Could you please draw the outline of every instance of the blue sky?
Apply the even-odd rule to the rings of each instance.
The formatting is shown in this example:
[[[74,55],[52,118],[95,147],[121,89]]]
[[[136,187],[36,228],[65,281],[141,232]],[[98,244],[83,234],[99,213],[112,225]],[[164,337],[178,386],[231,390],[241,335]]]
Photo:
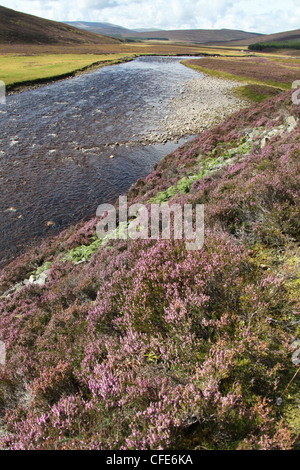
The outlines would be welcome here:
[[[1,5],[10,8],[27,13],[58,21],[90,21],[109,22],[133,29],[138,28],[185,29],[213,29],[226,28],[265,33],[272,33],[300,28],[300,0],[179,0],[1,0]]]

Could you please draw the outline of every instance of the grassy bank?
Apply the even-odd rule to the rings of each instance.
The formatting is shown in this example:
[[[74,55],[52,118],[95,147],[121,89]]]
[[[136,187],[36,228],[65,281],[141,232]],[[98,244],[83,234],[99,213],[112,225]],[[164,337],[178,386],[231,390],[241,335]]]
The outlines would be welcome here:
[[[229,80],[235,80],[245,84],[235,90],[240,97],[252,101],[261,102],[270,97],[275,95],[281,91],[290,89],[293,82],[298,79],[300,72],[300,64],[298,59],[292,59],[273,57],[261,57],[233,58],[208,58],[183,61],[184,65],[209,75],[212,76]]]
[[[21,87],[55,80],[72,76],[80,72],[105,65],[110,65],[127,60],[131,60],[136,55],[114,54],[101,55],[87,54],[66,54],[62,55],[56,54],[47,54],[38,56],[22,56],[18,55],[12,56],[0,56],[0,80],[4,81],[8,91],[14,90]]]
[[[12,45],[0,44],[0,80],[4,81],[8,91],[19,89],[27,86],[69,77],[91,68],[123,62],[140,55],[198,55],[208,56],[212,55],[236,57],[243,56],[244,52],[237,48],[212,47],[187,44],[170,44],[166,45],[146,43],[126,44],[82,45],[78,46],[40,45],[32,45],[29,51],[27,45],[18,44]]]
[[[264,79],[266,80],[259,80],[254,78],[248,77],[241,75],[230,73],[223,70],[218,70],[211,68],[206,67],[199,65],[193,64],[192,61],[183,61],[183,64],[193,69],[215,77],[224,79],[228,80],[232,80],[254,84],[263,85],[275,86],[280,87],[283,91],[288,89],[292,86],[284,82],[276,82],[272,80]],[[213,62],[212,65],[216,65]],[[221,69],[223,64],[221,64]],[[200,62],[197,63],[200,64]]]
[[[207,131],[163,159],[146,178],[138,181],[128,193],[128,203],[205,204],[205,243],[201,250],[187,251],[184,240],[114,240],[111,236],[100,242],[95,235],[97,218],[68,229],[12,262],[0,272],[0,337],[6,346],[6,365],[0,369],[0,410],[6,435],[2,439],[2,446],[11,449],[251,449],[299,449],[299,367],[292,360],[295,339],[299,339],[299,202],[299,128],[300,108],[292,103],[290,90],[232,115],[217,127]],[[126,225],[118,228],[124,235]]]

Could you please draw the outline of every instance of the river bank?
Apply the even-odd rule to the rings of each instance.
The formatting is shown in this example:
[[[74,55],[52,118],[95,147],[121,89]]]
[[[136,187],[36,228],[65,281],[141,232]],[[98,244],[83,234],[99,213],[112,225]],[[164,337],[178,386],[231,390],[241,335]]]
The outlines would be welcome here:
[[[189,135],[195,135],[218,124],[231,114],[250,105],[246,100],[240,99],[232,93],[235,88],[240,86],[239,82],[220,79],[207,76],[199,73],[199,77],[195,78],[184,83],[177,91],[176,95],[169,101],[169,112],[159,123],[159,133],[150,133],[145,136],[145,141],[149,143],[162,142],[169,140],[177,140],[182,137]]]
[[[55,66],[55,62],[59,62],[56,65],[59,69],[59,65],[63,68],[66,61],[71,57],[65,55],[60,58],[56,55],[53,56],[47,55],[40,57],[27,57],[16,57],[12,58],[8,57],[0,57],[0,64],[5,60],[9,62],[13,59],[20,62],[17,64],[18,70],[23,67],[28,68],[28,61],[31,68],[33,63],[41,67],[43,63],[46,59],[47,67],[39,74],[43,76],[14,81],[11,83],[7,83],[6,77],[2,77],[2,79],[6,85],[7,96],[9,95],[35,89],[49,84],[58,82],[72,78],[86,73],[90,73],[95,70],[103,67],[121,64],[135,59],[139,55],[133,54],[129,55],[115,54],[116,55],[106,54],[96,60],[97,56],[89,61],[85,58],[88,56],[83,56],[89,64],[79,67],[71,66],[69,71],[53,73],[48,77],[47,74],[51,73],[51,69]],[[78,55],[74,55],[73,61],[76,62],[76,58],[82,57]],[[18,71],[13,69],[10,74],[13,74]],[[5,63],[1,65],[5,68]],[[54,60],[54,64],[50,62]]]
[[[231,95],[237,83],[208,78],[204,75],[182,65],[180,57],[144,57],[111,67],[105,67],[76,77],[8,96],[6,105],[0,109],[0,121],[3,131],[0,140],[0,180],[2,196],[0,204],[0,217],[3,236],[0,242],[0,265],[26,249],[28,242],[37,244],[40,239],[59,233],[63,228],[95,214],[98,204],[105,202],[113,203],[119,195],[125,193],[138,178],[145,177],[162,157],[175,150],[178,144],[219,122],[223,118],[247,104]]]

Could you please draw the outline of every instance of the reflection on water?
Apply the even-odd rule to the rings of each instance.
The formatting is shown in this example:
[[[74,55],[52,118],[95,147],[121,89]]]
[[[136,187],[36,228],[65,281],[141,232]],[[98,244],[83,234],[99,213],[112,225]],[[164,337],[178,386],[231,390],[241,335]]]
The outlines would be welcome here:
[[[5,106],[0,106],[0,185],[1,192],[0,215],[1,230],[0,249],[0,265],[22,251],[29,241],[58,232],[69,225],[94,214],[99,203],[115,201],[119,195],[125,193],[138,178],[146,176],[152,169],[153,165],[178,146],[174,143],[143,146],[137,142],[146,131],[156,130],[158,121],[168,113],[167,105],[181,83],[195,77],[196,72],[179,64],[180,58],[143,57],[128,63],[103,68],[91,73],[7,97]],[[108,158],[113,153],[117,158]],[[46,224],[50,221],[56,224]]]

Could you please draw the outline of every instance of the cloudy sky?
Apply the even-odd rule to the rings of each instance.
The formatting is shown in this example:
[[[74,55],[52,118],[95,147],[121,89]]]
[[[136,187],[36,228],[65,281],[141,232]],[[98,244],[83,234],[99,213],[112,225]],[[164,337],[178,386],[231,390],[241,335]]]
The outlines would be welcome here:
[[[300,28],[300,0],[151,0],[0,0],[2,5],[16,10],[59,21],[79,21],[109,22],[129,28],[194,29],[213,29],[226,28],[265,33],[272,33]]]

